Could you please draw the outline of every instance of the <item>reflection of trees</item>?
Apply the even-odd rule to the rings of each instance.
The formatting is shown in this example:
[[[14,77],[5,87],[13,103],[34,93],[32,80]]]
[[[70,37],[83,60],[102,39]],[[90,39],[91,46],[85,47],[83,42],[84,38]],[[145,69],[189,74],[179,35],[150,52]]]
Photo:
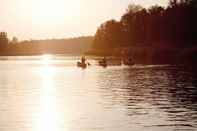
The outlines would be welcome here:
[[[193,110],[197,110],[197,107],[195,106],[197,103],[196,98],[197,100],[197,83],[196,79],[197,79],[195,72],[194,73],[191,69],[190,71],[184,68],[178,68],[180,69],[172,70],[168,71],[167,73],[169,81],[169,85],[168,92],[169,99],[173,105],[181,105],[186,108],[192,109]]]
[[[148,110],[150,108],[155,108],[160,111],[167,113],[168,117],[172,120],[176,120],[191,121],[197,119],[197,85],[196,78],[197,80],[196,74],[184,68],[170,67],[153,67],[149,68],[140,68],[142,69],[127,68],[119,70],[113,70],[107,74],[100,74],[100,81],[101,85],[103,92],[103,96],[106,100],[111,101],[112,105],[120,105],[126,107],[128,111],[128,115],[133,115],[137,112],[144,108]],[[109,80],[107,81],[103,79]]]

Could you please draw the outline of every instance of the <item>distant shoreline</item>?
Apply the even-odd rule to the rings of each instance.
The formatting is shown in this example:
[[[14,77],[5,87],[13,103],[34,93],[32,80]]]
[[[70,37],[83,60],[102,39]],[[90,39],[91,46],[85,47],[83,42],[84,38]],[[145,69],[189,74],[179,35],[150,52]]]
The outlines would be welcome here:
[[[13,57],[16,56],[16,57],[20,56],[18,57],[23,56],[38,56],[47,55],[51,55],[54,56],[52,55],[57,56],[81,56],[81,54],[76,54],[78,53],[72,54],[68,53],[60,54],[56,53],[58,54],[46,53],[41,53],[27,54],[23,54],[20,53],[16,54],[0,54],[0,57]]]
[[[15,42],[11,41],[8,41],[8,39],[6,35],[6,33],[3,34],[5,34],[4,38],[0,38],[0,56],[30,56],[34,55],[51,54],[81,54],[84,52],[85,52],[91,48],[93,40],[93,37],[89,36],[85,37],[74,38],[68,39],[60,39],[42,40],[34,40],[17,42],[17,39]]]

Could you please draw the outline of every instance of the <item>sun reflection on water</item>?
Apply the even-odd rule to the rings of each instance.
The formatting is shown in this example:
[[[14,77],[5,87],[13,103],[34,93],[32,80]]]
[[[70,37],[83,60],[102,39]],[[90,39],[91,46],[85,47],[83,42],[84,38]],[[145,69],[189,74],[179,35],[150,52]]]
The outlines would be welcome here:
[[[40,68],[39,69],[39,74],[42,82],[41,91],[40,101],[40,105],[38,113],[38,117],[36,121],[35,131],[55,131],[59,130],[59,125],[57,124],[59,119],[57,100],[57,98],[55,94],[56,90],[55,88],[53,79],[56,71],[54,67],[50,64],[52,60],[51,61],[52,57],[51,55],[43,55],[41,61],[42,64]]]
[[[45,54],[41,56],[41,63],[44,65],[50,65],[52,62],[53,56],[49,54]]]

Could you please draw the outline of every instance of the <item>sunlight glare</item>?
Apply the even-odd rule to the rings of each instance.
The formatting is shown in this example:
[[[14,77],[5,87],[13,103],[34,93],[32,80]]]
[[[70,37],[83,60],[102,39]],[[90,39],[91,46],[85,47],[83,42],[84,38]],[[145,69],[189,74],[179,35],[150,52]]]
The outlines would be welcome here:
[[[46,54],[41,56],[41,61],[43,65],[50,65],[52,62],[52,55]]]
[[[40,60],[41,64],[41,66],[38,71],[39,72],[39,76],[40,74],[44,79],[46,77],[53,76],[55,72],[55,69],[52,64],[53,62],[53,56],[48,54],[44,54],[46,55],[42,55]]]
[[[39,116],[37,120],[36,118],[35,125],[35,131],[54,131],[59,130],[59,127],[58,122],[60,117],[59,114],[57,100],[55,93],[55,87],[53,82],[54,72],[54,67],[53,67],[49,65],[43,65],[40,69],[40,75],[42,79],[42,86],[41,90],[42,96],[40,99],[40,108],[38,116]],[[50,59],[49,55],[44,55],[43,57],[45,61],[49,60]]]
[[[34,24],[44,25],[49,24],[53,24],[55,25],[63,22],[63,23],[67,21],[68,19],[72,19],[72,17],[76,16],[80,11],[80,0],[32,0],[32,15]]]

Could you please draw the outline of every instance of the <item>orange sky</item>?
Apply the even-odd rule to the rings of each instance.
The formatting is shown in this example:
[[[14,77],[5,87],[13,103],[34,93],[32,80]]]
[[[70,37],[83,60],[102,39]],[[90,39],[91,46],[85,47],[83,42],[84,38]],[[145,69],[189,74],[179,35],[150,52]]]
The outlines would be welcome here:
[[[0,5],[0,31],[4,31],[8,32],[9,37],[17,36],[19,40],[26,39],[36,39],[57,38],[61,38],[74,37],[86,35],[92,35],[95,33],[98,26],[105,21],[113,18],[118,20],[125,11],[129,3],[140,4],[145,7],[148,7],[154,4],[166,5],[168,0],[0,0],[1,4]]]

